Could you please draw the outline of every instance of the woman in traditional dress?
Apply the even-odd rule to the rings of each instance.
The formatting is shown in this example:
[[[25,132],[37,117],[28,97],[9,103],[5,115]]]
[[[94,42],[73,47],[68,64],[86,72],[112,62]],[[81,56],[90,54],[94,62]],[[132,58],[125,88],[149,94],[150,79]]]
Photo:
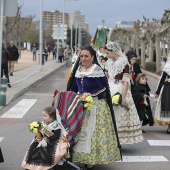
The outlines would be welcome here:
[[[115,115],[118,132],[118,133],[120,144],[132,144],[136,143],[141,142],[143,141],[143,137],[139,117],[134,103],[132,97],[130,89],[130,83],[129,64],[127,58],[122,52],[121,48],[120,47],[117,43],[113,42],[109,42],[105,47],[107,57],[109,58],[107,65],[109,80],[108,78],[111,93],[111,97],[117,93],[121,94],[122,98],[121,104],[117,106],[113,106],[114,111]]]
[[[85,110],[85,112],[80,135],[78,142],[73,149],[74,150],[73,157],[73,162],[81,163],[84,164],[84,169],[91,169],[97,164],[108,164],[120,160],[121,158],[119,141],[117,136],[115,123],[114,118],[114,114],[111,105],[111,97],[109,98],[110,93],[108,84],[107,79],[101,67],[94,63],[97,63],[96,53],[91,46],[87,46],[82,49],[80,56],[77,61],[73,69],[71,77],[68,83],[67,90],[71,90],[83,96],[83,98],[90,96],[93,98],[93,107],[89,110]]]
[[[163,69],[162,75],[161,75],[156,92],[155,97],[158,97],[157,102],[155,113],[155,115],[154,120],[155,124],[160,125],[168,125],[167,133],[170,133],[170,52],[168,57],[167,62],[164,68]]]

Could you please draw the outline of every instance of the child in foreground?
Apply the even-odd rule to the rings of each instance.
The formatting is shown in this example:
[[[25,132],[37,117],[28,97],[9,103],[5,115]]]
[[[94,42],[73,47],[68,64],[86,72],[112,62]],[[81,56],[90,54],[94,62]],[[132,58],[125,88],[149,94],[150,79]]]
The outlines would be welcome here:
[[[68,147],[68,143],[64,140],[63,141],[59,140],[62,137],[66,136],[67,133],[61,123],[61,119],[58,113],[58,110],[51,106],[50,106],[43,109],[42,114],[42,123],[36,122],[31,123],[30,126],[30,131],[37,134],[34,140],[30,146],[25,156],[21,166],[24,168],[34,170],[45,170],[50,169],[56,165],[58,164],[58,163],[66,153]]]

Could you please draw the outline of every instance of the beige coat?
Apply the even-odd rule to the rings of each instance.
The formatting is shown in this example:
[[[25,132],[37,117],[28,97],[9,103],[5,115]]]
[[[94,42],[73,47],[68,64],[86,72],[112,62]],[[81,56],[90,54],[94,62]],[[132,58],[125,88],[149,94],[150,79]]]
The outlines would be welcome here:
[[[72,51],[69,49],[65,49],[64,52],[64,57],[67,58],[71,58],[72,56]]]

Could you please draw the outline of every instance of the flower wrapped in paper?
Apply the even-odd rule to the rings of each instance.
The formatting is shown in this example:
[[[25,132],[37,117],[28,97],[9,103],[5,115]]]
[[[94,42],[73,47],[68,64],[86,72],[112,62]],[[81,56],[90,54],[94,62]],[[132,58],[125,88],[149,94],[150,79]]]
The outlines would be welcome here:
[[[118,92],[114,94],[112,98],[112,102],[113,106],[116,106],[121,105],[122,99],[122,95]],[[125,105],[124,108],[128,111],[130,108],[129,109],[128,105]]]
[[[41,123],[39,122],[32,122],[29,126],[30,132],[35,133],[33,134],[38,134],[39,130],[40,132],[41,127]]]
[[[112,98],[112,103],[113,105],[117,105],[121,104],[122,100],[122,95],[121,94],[117,92],[117,93],[114,94]]]
[[[83,101],[84,107],[85,109],[90,110],[91,110],[92,106],[93,108],[94,101],[93,103],[93,98],[91,96],[87,96],[87,97],[82,96],[81,99]]]

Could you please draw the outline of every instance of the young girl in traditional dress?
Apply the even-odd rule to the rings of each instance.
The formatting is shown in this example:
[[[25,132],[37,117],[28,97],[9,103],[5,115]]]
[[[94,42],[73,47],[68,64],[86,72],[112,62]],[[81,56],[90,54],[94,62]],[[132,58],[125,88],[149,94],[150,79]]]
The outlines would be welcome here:
[[[65,142],[59,142],[60,137],[66,136],[67,133],[61,123],[60,117],[57,110],[54,107],[50,106],[45,108],[42,112],[42,116],[43,120],[41,124],[41,130],[40,128],[41,135],[36,137],[35,139],[30,146],[30,147],[25,156],[21,166],[24,168],[32,170],[39,170],[39,169],[43,170],[47,170],[55,166],[61,159],[65,154],[67,149],[67,143]]]
[[[123,53],[120,47],[117,43],[113,42],[110,42],[105,46],[106,50],[106,56],[109,58],[107,62],[106,68],[108,71],[109,80],[108,78],[111,94],[111,96],[113,96],[117,93],[121,94],[122,98],[121,104],[117,106],[113,106],[114,111],[116,120],[116,124],[117,126],[119,139],[121,144],[132,144],[136,143],[141,142],[143,141],[143,137],[139,118],[135,105],[133,101],[130,89],[130,83],[129,64],[127,58]]]
[[[136,86],[134,87],[133,96],[134,101],[137,109],[138,113],[142,126],[149,124],[149,126],[153,126],[153,120],[151,108],[150,103],[149,97],[150,95],[147,86],[147,77],[144,73],[140,73],[137,75],[136,82]],[[144,130],[143,132],[145,132]]]
[[[170,133],[170,53],[169,53],[166,65],[165,66],[163,69],[163,71],[159,81],[155,95],[156,98],[158,98],[155,112],[154,120],[155,124],[162,126],[163,125],[168,125],[167,133]]]

